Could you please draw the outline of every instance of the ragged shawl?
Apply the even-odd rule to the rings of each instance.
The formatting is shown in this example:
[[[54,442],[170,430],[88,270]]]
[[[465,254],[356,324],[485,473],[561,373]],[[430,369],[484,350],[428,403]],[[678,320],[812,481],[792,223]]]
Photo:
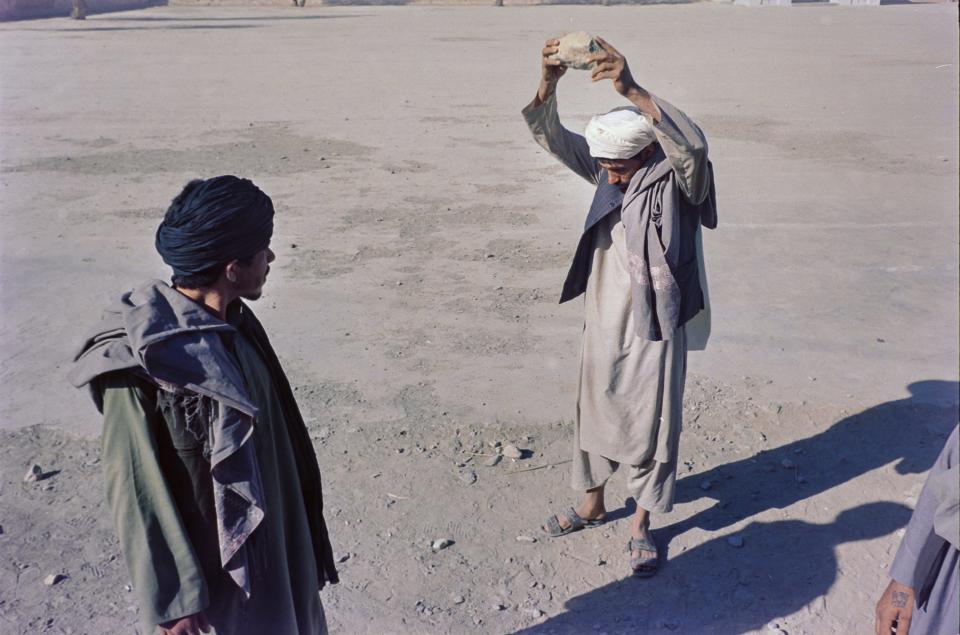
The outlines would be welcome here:
[[[101,321],[86,338],[75,357],[68,379],[78,388],[89,384],[96,406],[102,411],[101,397],[91,383],[98,375],[128,369],[156,384],[165,394],[199,396],[207,405],[187,414],[188,427],[204,444],[209,457],[222,567],[248,597],[251,591],[251,563],[250,536],[263,519],[266,509],[257,461],[251,437],[257,410],[248,396],[239,367],[222,342],[221,334],[235,334],[236,328],[216,318],[193,301],[161,281],[155,280],[125,294],[105,311]],[[322,501],[308,510],[322,585],[325,581],[338,582],[322,517]],[[265,334],[250,311],[239,301],[233,309],[247,311],[247,329],[273,372],[282,372],[277,361],[265,340]],[[321,496],[315,457],[298,456],[305,488],[305,502]],[[290,412],[303,439],[295,439],[294,446],[304,454],[303,441],[313,451],[298,412]],[[292,394],[281,394],[285,401],[292,401]]]
[[[705,200],[697,205],[689,203],[682,193],[673,168],[659,145],[653,156],[647,160],[631,181],[622,204],[622,215],[632,283],[633,309],[638,336],[653,341],[669,340],[680,324],[681,289],[674,275],[684,263],[680,263],[680,248],[684,221],[683,214],[698,214],[700,224],[711,229],[717,227],[717,214],[712,166],[709,162],[707,168],[710,172],[710,190]]]

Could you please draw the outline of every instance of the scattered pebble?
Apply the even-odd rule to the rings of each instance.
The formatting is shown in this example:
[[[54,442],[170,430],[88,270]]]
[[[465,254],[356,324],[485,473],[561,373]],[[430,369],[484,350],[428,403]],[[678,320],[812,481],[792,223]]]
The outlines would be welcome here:
[[[432,542],[432,548],[435,552],[446,548],[454,544],[454,540],[445,538],[443,539],[437,539]]]
[[[132,586],[129,584],[125,584],[123,588],[125,592],[130,593],[128,592],[132,592]]]
[[[712,488],[713,482],[710,480],[704,480],[704,481],[700,483],[700,489],[706,491],[710,490]]]
[[[792,469],[796,467],[795,463],[791,460],[787,458],[786,458],[781,461],[782,468],[783,467],[786,469]]]
[[[465,484],[470,485],[474,484],[477,480],[477,473],[471,470],[460,471],[459,476],[460,480],[464,482]]]
[[[513,459],[519,459],[523,457],[523,452],[515,446],[511,444],[507,444],[503,449],[503,455],[508,458]]]
[[[38,464],[33,464],[29,469],[25,475],[23,479],[24,482],[35,482],[39,480],[43,473],[42,469]]]
[[[452,597],[452,602],[456,605],[464,604],[465,600],[464,596],[460,595],[456,595]]]
[[[492,606],[493,610],[498,611],[502,611],[506,609],[507,608],[504,604],[500,603],[494,603]]]
[[[541,618],[545,615],[544,611],[538,608],[528,608],[523,611],[524,614],[537,619]]]
[[[739,548],[744,547],[744,539],[740,536],[729,536],[727,539],[728,544],[734,547]]]
[[[341,563],[345,562],[350,559],[351,555],[349,552],[344,552],[342,553],[336,553],[334,557],[336,563]]]
[[[535,543],[537,542],[537,538],[530,536],[524,535],[520,535],[516,537],[517,542]]]
[[[50,574],[43,581],[44,585],[49,586],[53,586],[65,580],[67,576],[60,574]]]
[[[771,635],[788,635],[787,631],[781,628],[779,624],[775,623],[767,625],[766,631]]]

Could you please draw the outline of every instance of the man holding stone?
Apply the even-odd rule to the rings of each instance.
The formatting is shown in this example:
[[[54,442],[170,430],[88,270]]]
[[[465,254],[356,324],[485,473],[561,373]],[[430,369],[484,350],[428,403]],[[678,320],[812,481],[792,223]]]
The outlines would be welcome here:
[[[314,451],[288,382],[263,328],[244,300],[258,300],[275,254],[270,249],[274,211],[271,199],[250,181],[229,175],[189,182],[171,204],[156,234],[156,248],[173,271],[172,286],[156,279],[122,295],[108,310],[79,351],[69,379],[78,387],[88,385],[103,417],[102,454],[109,503],[144,620],[165,635],[195,635],[215,627],[217,633],[236,635],[298,635],[327,633],[319,589],[338,580],[323,515],[320,475]]]
[[[522,112],[537,143],[577,174],[596,186],[596,193],[560,301],[585,295],[585,315],[573,456],[572,487],[586,494],[578,506],[549,517],[546,529],[551,536],[561,536],[581,528],[601,524],[605,518],[604,495],[605,482],[622,463],[628,470],[628,488],[638,505],[631,521],[630,558],[632,573],[643,578],[654,574],[659,562],[650,530],[650,513],[672,510],[682,410],[690,321],[705,307],[699,227],[715,228],[717,222],[712,173],[704,134],[684,113],[637,85],[622,54],[598,37],[586,55],[593,83],[611,79],[614,89],[631,104],[592,119],[582,137],[562,127],[557,112],[556,86],[571,60],[558,59],[560,40],[548,40],[541,54],[542,77],[535,98]]]

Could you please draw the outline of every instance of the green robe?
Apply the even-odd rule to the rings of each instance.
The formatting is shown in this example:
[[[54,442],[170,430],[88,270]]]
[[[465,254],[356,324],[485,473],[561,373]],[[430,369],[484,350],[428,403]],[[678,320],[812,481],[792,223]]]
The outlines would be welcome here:
[[[103,396],[104,425],[102,442],[108,501],[112,509],[121,544],[146,624],[156,624],[204,610],[216,633],[223,635],[261,634],[282,635],[326,633],[326,624],[320,600],[317,564],[301,486],[296,436],[267,365],[253,343],[239,333],[228,339],[250,397],[259,410],[252,435],[267,505],[264,521],[251,536],[253,553],[251,595],[248,600],[220,566],[209,466],[201,445],[182,424],[182,418],[162,410],[171,406],[157,403],[157,388],[125,371],[110,373],[97,379]]]

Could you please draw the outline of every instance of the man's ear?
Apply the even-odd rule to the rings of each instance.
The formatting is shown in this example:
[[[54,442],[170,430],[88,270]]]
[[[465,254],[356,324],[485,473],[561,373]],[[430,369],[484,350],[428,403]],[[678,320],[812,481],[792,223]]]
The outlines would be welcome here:
[[[224,275],[227,281],[234,283],[238,282],[239,276],[239,260],[232,260],[225,265],[224,271]]]

